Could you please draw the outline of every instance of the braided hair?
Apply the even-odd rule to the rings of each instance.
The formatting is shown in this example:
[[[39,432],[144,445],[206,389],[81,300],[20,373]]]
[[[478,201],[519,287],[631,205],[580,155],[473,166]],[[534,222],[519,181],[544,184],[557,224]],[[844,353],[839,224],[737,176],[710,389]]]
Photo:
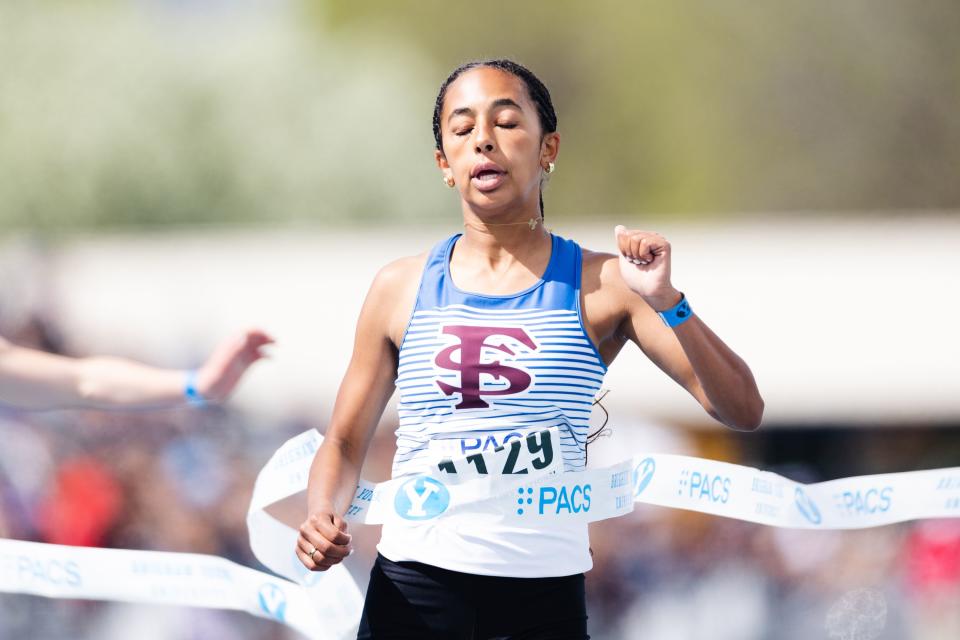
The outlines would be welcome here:
[[[441,127],[441,115],[448,87],[462,74],[470,69],[485,67],[494,68],[512,74],[523,82],[532,101],[535,104],[543,135],[557,131],[558,120],[549,91],[536,75],[524,66],[508,59],[493,59],[489,60],[468,62],[456,68],[442,84],[438,93],[435,104],[432,123],[436,149],[443,153]],[[545,217],[542,192],[541,187],[539,198],[541,218]]]

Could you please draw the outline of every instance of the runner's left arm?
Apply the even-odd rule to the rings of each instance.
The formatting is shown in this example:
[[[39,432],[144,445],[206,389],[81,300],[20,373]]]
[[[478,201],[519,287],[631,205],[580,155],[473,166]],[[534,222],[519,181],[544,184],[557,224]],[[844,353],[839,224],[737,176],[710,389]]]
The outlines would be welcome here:
[[[651,232],[626,230],[619,226],[616,232],[619,268],[618,286],[622,287],[622,299],[626,301],[628,313],[620,328],[623,335],[638,345],[651,360],[692,394],[710,415],[732,429],[748,431],[758,428],[762,419],[764,403],[752,373],[746,362],[724,343],[695,312],[689,319],[672,328],[668,327],[657,313],[671,308],[681,300],[681,294],[672,284],[670,278],[671,245],[661,235]]]

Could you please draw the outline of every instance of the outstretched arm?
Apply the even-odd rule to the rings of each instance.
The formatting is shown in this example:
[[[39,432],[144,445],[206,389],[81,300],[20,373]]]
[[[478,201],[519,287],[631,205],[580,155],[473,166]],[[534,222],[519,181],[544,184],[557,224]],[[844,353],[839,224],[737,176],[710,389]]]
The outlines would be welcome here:
[[[162,369],[121,358],[100,356],[72,358],[16,346],[0,338],[0,403],[27,409],[47,409],[73,407],[106,408],[171,407],[187,403],[184,393],[187,373],[181,370]],[[260,330],[248,330],[221,343],[197,372],[196,391],[208,402],[222,402],[228,397],[251,364],[263,357],[262,347],[274,341]]]
[[[627,230],[618,226],[615,232],[619,256],[619,280],[628,303],[629,312],[621,327],[622,333],[641,347],[651,360],[692,394],[710,415],[730,428],[748,431],[758,428],[762,419],[764,403],[748,365],[714,333],[695,313],[682,323],[672,328],[667,326],[657,313],[671,308],[681,300],[681,293],[672,286],[670,275],[671,246],[663,237],[651,232]]]

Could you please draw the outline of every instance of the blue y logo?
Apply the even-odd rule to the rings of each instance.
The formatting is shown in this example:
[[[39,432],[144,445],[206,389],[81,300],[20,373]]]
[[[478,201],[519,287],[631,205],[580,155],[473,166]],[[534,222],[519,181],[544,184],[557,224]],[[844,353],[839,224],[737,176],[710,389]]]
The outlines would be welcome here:
[[[822,519],[820,512],[813,500],[803,491],[802,487],[797,486],[795,490],[795,503],[801,514],[811,523],[817,525],[821,523]]]
[[[656,464],[653,458],[648,457],[637,464],[633,471],[632,478],[634,489],[634,497],[639,496],[647,487],[655,474]]]
[[[412,479],[403,484],[397,492],[395,498],[395,508],[398,515],[409,520],[425,520],[433,518],[443,513],[449,505],[450,495],[446,487],[438,480],[425,476],[420,476]]]
[[[285,613],[287,602],[286,597],[282,589],[278,586],[271,583],[266,583],[260,588],[258,594],[259,605],[263,611],[276,620],[283,622],[285,618]]]

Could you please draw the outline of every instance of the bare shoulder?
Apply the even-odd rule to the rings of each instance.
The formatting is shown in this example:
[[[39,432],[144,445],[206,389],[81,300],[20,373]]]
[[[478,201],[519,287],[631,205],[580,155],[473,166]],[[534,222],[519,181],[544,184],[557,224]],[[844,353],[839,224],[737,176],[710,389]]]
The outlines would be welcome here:
[[[611,294],[619,297],[628,288],[621,275],[618,256],[610,253],[590,250],[586,248],[582,249],[583,288],[585,293]]]
[[[367,305],[375,309],[382,320],[382,327],[390,341],[396,346],[400,345],[415,304],[422,273],[428,256],[428,251],[417,255],[403,257],[392,261],[381,268],[374,279],[367,297]]]
[[[614,346],[609,347],[615,351],[619,348],[616,344],[620,336],[629,336],[629,325],[639,323],[649,327],[655,314],[643,300],[628,286],[621,273],[620,256],[611,253],[583,250],[583,273],[582,290],[584,310],[587,319],[595,329],[601,342],[612,336]],[[659,324],[653,323],[655,330]]]
[[[397,291],[395,287],[402,287],[409,284],[411,280],[415,281],[413,286],[417,286],[428,255],[427,251],[417,255],[407,256],[393,260],[381,268],[374,279],[373,288]]]
[[[611,363],[616,357],[626,340],[620,328],[623,322],[630,314],[630,301],[632,297],[621,276],[618,256],[608,253],[583,249],[581,293],[582,299],[582,311],[585,327],[596,345],[606,363]]]

